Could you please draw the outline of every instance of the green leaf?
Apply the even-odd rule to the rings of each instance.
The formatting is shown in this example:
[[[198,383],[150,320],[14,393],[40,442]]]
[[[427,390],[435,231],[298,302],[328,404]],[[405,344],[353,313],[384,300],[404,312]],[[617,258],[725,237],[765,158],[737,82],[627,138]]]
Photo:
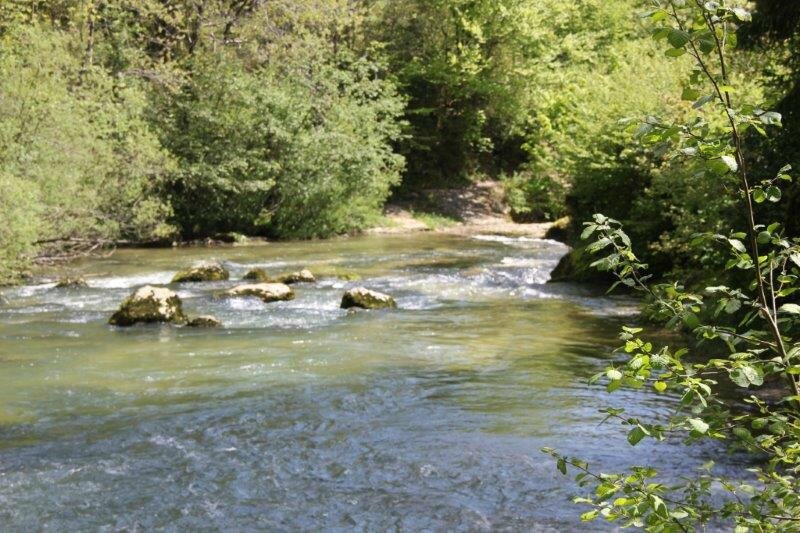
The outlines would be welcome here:
[[[755,188],[754,190],[753,188],[752,194],[753,198],[756,203],[762,203],[766,200],[767,196],[763,189],[759,188]]]
[[[695,109],[699,109],[701,108],[708,103],[714,100],[715,96],[713,95],[706,95],[699,99],[694,103],[692,107]]]
[[[772,202],[779,202],[782,196],[781,191],[778,187],[771,186],[766,189],[765,192],[768,200]]]
[[[735,250],[741,253],[746,253],[747,251],[745,246],[744,245],[740,240],[736,239],[728,239],[729,242],[732,247]]]
[[[727,155],[725,155],[720,158],[726,165],[730,170],[732,172],[737,172],[739,167],[738,163],[734,157]]]
[[[749,365],[745,365],[734,369],[729,373],[731,380],[737,385],[744,388],[748,388],[750,385],[761,386],[763,383],[763,372],[757,368]]]
[[[727,301],[724,308],[727,314],[732,314],[738,311],[741,307],[741,301],[737,299],[732,299]]]
[[[784,304],[778,309],[779,313],[789,314],[796,315],[800,315],[800,305],[791,303]]]
[[[737,7],[732,9],[733,13],[740,21],[752,21],[752,15],[746,8]]]
[[[630,445],[634,446],[640,442],[646,435],[646,432],[640,426],[636,426],[628,432],[627,439]]]
[[[674,49],[682,49],[690,40],[689,34],[684,31],[676,29],[672,29],[667,36],[667,40]]]
[[[667,384],[661,381],[656,381],[653,385],[653,387],[656,391],[660,393],[665,391],[667,388]]]
[[[758,119],[765,125],[776,125],[780,126],[782,122],[782,115],[779,113],[771,111],[766,111],[768,112],[763,112],[757,115]]]
[[[711,38],[702,38],[698,40],[698,46],[701,52],[706,55],[712,53],[716,48],[716,41]]]
[[[580,519],[585,522],[592,521],[598,516],[599,511],[597,510],[593,510],[584,513],[580,515]]]
[[[687,53],[685,49],[683,48],[671,48],[667,50],[666,50],[665,54],[667,57],[671,57],[676,58],[681,56]]]
[[[699,98],[701,94],[699,90],[689,87],[684,87],[682,94],[682,99],[685,101],[695,101]]]
[[[557,469],[564,475],[568,474],[567,473],[566,461],[562,458],[559,458],[557,462]]]
[[[683,315],[683,322],[688,328],[693,330],[700,326],[700,321],[696,314],[688,312]]]
[[[694,430],[704,435],[709,429],[709,425],[701,419],[697,418],[688,419],[688,422],[693,429]]]

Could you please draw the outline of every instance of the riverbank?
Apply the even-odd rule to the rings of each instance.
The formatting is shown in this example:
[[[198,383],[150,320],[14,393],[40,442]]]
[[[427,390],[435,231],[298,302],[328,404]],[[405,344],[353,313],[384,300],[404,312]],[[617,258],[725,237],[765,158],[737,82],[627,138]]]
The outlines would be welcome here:
[[[406,199],[387,204],[382,219],[375,225],[358,234],[341,236],[336,238],[350,238],[362,235],[400,235],[426,232],[466,237],[483,234],[541,239],[546,237],[553,223],[517,223],[511,219],[510,210],[506,202],[503,184],[496,181],[485,180],[460,188],[423,190]],[[232,233],[185,241],[134,242],[92,241],[86,239],[48,242],[34,262],[37,266],[11,283],[5,283],[0,286],[11,286],[59,276],[59,272],[70,274],[76,261],[113,254],[117,249],[132,248],[181,248],[194,247],[207,248],[266,245],[280,241],[273,240],[258,236],[248,236]]]
[[[446,234],[467,236],[488,233],[506,236],[521,236],[533,238],[544,238],[552,225],[550,222],[536,223],[518,223],[511,220],[510,209],[506,201],[504,185],[500,182],[485,180],[461,188],[451,189],[434,189],[422,190],[405,200],[392,203],[386,206],[383,223],[364,232],[374,235],[389,234],[402,234],[429,231]]]

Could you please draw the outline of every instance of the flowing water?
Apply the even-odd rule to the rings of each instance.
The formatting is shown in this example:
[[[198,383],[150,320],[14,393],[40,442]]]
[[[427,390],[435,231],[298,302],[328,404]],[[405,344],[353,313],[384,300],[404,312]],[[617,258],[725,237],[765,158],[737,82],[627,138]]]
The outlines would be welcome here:
[[[631,301],[594,295],[586,289],[563,284],[544,284],[565,247],[552,241],[491,236],[465,237],[430,235],[374,237],[216,249],[122,250],[107,259],[87,261],[75,267],[90,281],[87,289],[55,289],[52,284],[6,289],[0,309],[0,531],[60,530],[320,530],[565,530],[578,529],[581,509],[568,502],[576,490],[538,450],[549,445],[612,470],[645,461],[676,471],[701,462],[709,452],[672,443],[627,447],[624,430],[613,425],[598,428],[598,409],[610,403],[642,416],[670,408],[670,400],[628,391],[611,397],[585,381],[607,363],[619,327],[636,310]],[[142,284],[168,284],[173,273],[195,259],[221,259],[232,272],[231,282],[174,285],[190,314],[213,314],[225,324],[220,330],[201,330],[159,325],[117,329],[105,323],[122,299]],[[222,299],[214,296],[256,265],[276,273],[309,267],[321,281],[296,287],[295,301],[266,304],[254,299]],[[348,313],[337,308],[343,291],[359,284],[396,296],[398,310]]]

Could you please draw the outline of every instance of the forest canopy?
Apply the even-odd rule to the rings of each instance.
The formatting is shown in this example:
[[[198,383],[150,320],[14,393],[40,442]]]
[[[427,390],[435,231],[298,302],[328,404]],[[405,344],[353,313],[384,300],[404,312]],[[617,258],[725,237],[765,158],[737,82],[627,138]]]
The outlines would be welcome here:
[[[620,119],[658,112],[680,117],[691,107],[691,98],[676,98],[691,61],[668,61],[637,13],[646,6],[637,0],[179,0],[3,1],[0,13],[0,280],[12,281],[54,243],[149,242],[208,237],[233,232],[279,238],[310,238],[357,232],[377,222],[388,199],[435,187],[458,187],[485,178],[503,181],[516,220],[552,220],[569,214],[575,228],[597,210],[623,220],[640,220],[633,238],[657,271],[665,275],[677,267],[702,270],[721,260],[712,254],[700,258],[686,247],[692,233],[727,226],[738,215],[714,183],[662,162],[658,154],[630,149]],[[764,173],[773,172],[780,152],[796,163],[800,157],[796,132],[798,63],[797,9],[784,2],[761,0],[736,53],[740,87],[784,112],[785,133],[770,142],[749,138],[766,162]],[[793,232],[799,231],[790,214],[800,206],[800,194],[793,189],[783,217]],[[573,254],[565,274],[580,278],[586,270]]]

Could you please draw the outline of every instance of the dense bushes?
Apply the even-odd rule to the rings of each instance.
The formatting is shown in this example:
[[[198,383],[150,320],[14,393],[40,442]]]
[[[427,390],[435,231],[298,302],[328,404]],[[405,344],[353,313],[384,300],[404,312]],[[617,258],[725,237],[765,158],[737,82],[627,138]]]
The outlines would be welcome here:
[[[66,36],[32,25],[4,33],[0,53],[0,208],[0,278],[9,276],[24,255],[31,252],[35,241],[78,238],[111,239],[148,239],[170,233],[170,228],[165,224],[170,208],[153,193],[171,166],[170,157],[162,149],[143,118],[146,100],[140,88],[109,76],[101,70],[84,64],[68,50],[74,43]]]
[[[193,238],[231,231],[303,238],[355,231],[370,224],[393,189],[400,195],[427,188],[462,184],[476,176],[504,177],[514,218],[521,221],[548,220],[569,214],[575,226],[596,210],[623,220],[642,220],[632,237],[658,274],[679,265],[692,269],[711,268],[719,256],[698,257],[686,247],[696,229],[713,229],[737,214],[721,197],[719,183],[694,176],[656,153],[635,152],[626,146],[629,135],[617,120],[661,112],[677,119],[688,111],[692,101],[681,101],[681,75],[692,67],[687,61],[664,62],[647,29],[634,14],[639,0],[361,0],[205,0],[168,2],[161,0],[61,1],[0,4],[0,203],[0,263],[5,271],[16,270],[36,253],[36,242],[60,238],[149,240],[173,237]],[[747,50],[732,58],[747,79],[740,90],[777,103],[788,119],[786,133],[770,143],[747,138],[760,156],[751,163],[770,174],[780,153],[793,163],[800,151],[796,138],[798,51],[792,15],[780,2],[761,0]],[[800,189],[794,187],[782,217],[795,233]]]
[[[4,6],[0,12],[0,203],[0,281],[16,273],[37,253],[37,242],[57,240],[152,240],[175,236],[196,237],[231,231],[306,238],[358,230],[377,218],[391,187],[399,182],[404,160],[392,148],[402,128],[403,100],[387,77],[378,51],[354,38],[349,2],[342,0],[255,2],[212,0],[173,6],[154,0],[128,0],[117,3],[66,2]]]
[[[306,238],[353,231],[377,218],[391,186],[399,182],[403,159],[392,151],[390,143],[399,137],[402,102],[393,85],[381,76],[383,66],[367,57],[355,58],[348,51],[333,53],[310,34],[283,43],[298,50],[276,61],[265,48],[197,50],[187,63],[188,79],[178,93],[163,95],[158,121],[164,144],[179,160],[179,170],[172,176],[168,188],[177,219],[185,235],[197,236],[224,231]]]

